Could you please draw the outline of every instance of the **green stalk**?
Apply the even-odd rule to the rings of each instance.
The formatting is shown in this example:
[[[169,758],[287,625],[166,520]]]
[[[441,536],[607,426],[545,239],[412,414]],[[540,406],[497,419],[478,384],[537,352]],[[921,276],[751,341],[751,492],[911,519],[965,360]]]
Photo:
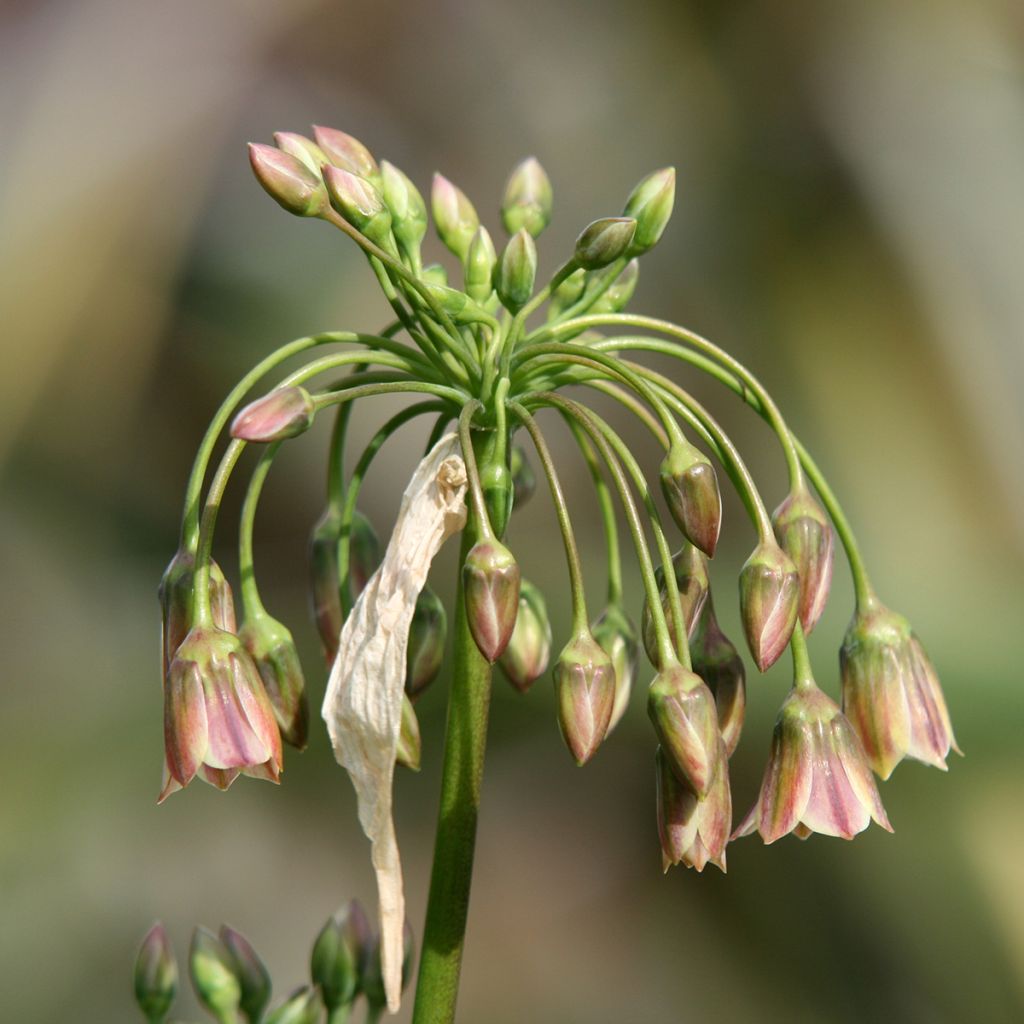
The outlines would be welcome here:
[[[282,442],[278,441],[267,446],[262,454],[251,476],[240,515],[239,532],[239,565],[242,605],[246,618],[252,618],[265,611],[257,586],[254,569],[253,538],[255,514],[266,477]]]

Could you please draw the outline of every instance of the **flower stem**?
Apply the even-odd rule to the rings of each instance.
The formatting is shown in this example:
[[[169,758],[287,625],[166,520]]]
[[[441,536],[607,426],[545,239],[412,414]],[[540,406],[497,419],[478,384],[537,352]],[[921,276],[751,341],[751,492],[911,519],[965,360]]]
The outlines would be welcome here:
[[[465,935],[483,769],[490,696],[491,667],[479,651],[469,629],[460,569],[472,545],[479,539],[479,525],[472,507],[463,535],[455,613],[454,660],[448,708],[437,833],[413,1016],[413,1024],[450,1024],[454,1018]]]

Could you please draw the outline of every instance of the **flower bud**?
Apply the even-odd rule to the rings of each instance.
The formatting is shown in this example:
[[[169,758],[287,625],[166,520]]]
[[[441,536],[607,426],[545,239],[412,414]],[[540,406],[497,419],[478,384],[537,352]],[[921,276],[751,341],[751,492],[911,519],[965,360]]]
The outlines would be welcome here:
[[[496,250],[490,235],[486,228],[480,225],[470,240],[465,259],[464,277],[467,294],[478,303],[485,303],[492,296],[494,268],[497,262]]]
[[[303,986],[291,994],[286,1002],[272,1012],[265,1020],[265,1024],[319,1024],[322,1016],[322,1009],[320,996],[316,989],[308,986]]]
[[[900,761],[907,756],[946,771],[946,759],[951,748],[960,752],[956,745],[946,704],[935,670],[906,619],[875,600],[856,613],[846,634],[840,653],[843,710],[860,739],[872,769],[886,780]]]
[[[700,615],[691,642],[690,651],[694,671],[703,679],[715,697],[719,728],[723,738],[727,756],[731,756],[739,742],[744,718],[746,701],[744,664],[735,647],[721,629],[716,618],[710,593]]]
[[[353,513],[350,531],[349,565],[348,572],[352,601],[357,599],[380,564],[382,558],[380,541],[369,519],[357,509]]]
[[[259,1022],[271,996],[271,978],[263,962],[245,937],[230,927],[222,925],[219,934],[220,940],[234,962],[234,972],[239,982],[241,992],[240,1007],[250,1022]]]
[[[342,526],[340,513],[329,506],[315,525],[311,534],[309,549],[310,581],[310,596],[313,613],[326,661],[332,664],[337,651],[343,620],[339,568],[339,550]]]
[[[407,695],[403,694],[402,703],[400,733],[398,739],[396,751],[396,763],[413,771],[419,771],[421,764],[421,738],[418,720],[411,701]]]
[[[714,698],[700,677],[677,663],[661,670],[651,684],[648,695],[648,712],[662,746],[679,780],[689,786],[699,798],[706,795],[714,781],[717,768],[720,739]]]
[[[192,983],[198,999],[211,1014],[219,1020],[236,1018],[241,1005],[242,992],[234,961],[229,951],[217,937],[201,926],[194,930],[190,949],[189,966]]]
[[[604,218],[591,222],[576,239],[574,258],[579,267],[589,270],[595,270],[607,266],[625,254],[635,233],[637,222],[631,218]]]
[[[431,205],[436,230],[441,241],[461,262],[465,261],[471,241],[480,225],[479,218],[472,204],[462,191],[442,175],[435,173],[432,184]]]
[[[545,672],[549,662],[552,634],[545,600],[540,590],[526,579],[521,581],[517,615],[514,629],[508,645],[498,661],[507,678],[518,691],[525,693],[537,678]]]
[[[670,218],[674,204],[675,188],[675,169],[670,167],[652,173],[642,180],[634,189],[626,203],[623,215],[637,220],[637,226],[629,251],[630,255],[636,256],[648,251],[658,242]]]
[[[513,506],[513,480],[509,467],[501,459],[491,458],[480,467],[480,479],[489,521],[496,536],[500,537],[504,536]]]
[[[606,312],[617,313],[622,311],[627,306],[635,291],[639,275],[639,262],[634,257],[626,266],[618,277],[592,305],[591,312],[596,314]]]
[[[660,477],[662,491],[674,521],[689,541],[710,557],[714,555],[721,524],[721,500],[717,476],[711,463],[700,451],[689,443],[672,443],[661,464]]]
[[[525,229],[521,229],[509,240],[495,269],[494,287],[503,305],[512,313],[516,313],[526,305],[533,293],[537,268],[537,254],[535,244],[532,237]]]
[[[611,660],[615,675],[615,694],[611,716],[607,732],[611,732],[622,718],[628,706],[633,682],[637,673],[639,657],[639,647],[636,627],[619,604],[609,604],[602,612],[592,626],[592,634]]]
[[[307,742],[309,713],[303,673],[294,641],[287,627],[262,610],[250,616],[239,631],[239,637],[255,663],[274,712],[283,739],[298,750],[304,750]]]
[[[562,312],[572,306],[583,296],[588,277],[587,272],[580,268],[568,276],[555,290],[548,305],[547,314],[548,323],[555,320]]]
[[[172,947],[162,924],[157,921],[142,941],[135,964],[134,979],[135,999],[144,1017],[152,1024],[162,1024],[169,1012],[177,993],[178,981],[178,970]]]
[[[277,148],[300,161],[317,177],[321,177],[321,167],[330,161],[321,148],[314,142],[303,135],[291,132],[275,132],[273,137]]]
[[[331,205],[344,219],[368,239],[392,255],[397,254],[392,228],[392,217],[380,192],[372,182],[353,173],[328,164],[322,170]]]
[[[467,555],[462,572],[466,611],[471,632],[478,647],[485,658],[493,664],[507,647],[513,631],[517,614],[520,585],[520,570],[511,552],[496,539],[485,539],[476,543]]]
[[[502,221],[507,232],[512,235],[524,229],[536,239],[550,221],[553,204],[553,197],[551,183],[541,164],[533,157],[529,157],[516,166],[506,184],[501,211]]]
[[[804,488],[786,497],[773,514],[772,521],[776,537],[780,545],[796,566],[799,578],[799,593],[798,612],[804,631],[809,633],[820,618],[826,604],[832,576],[834,537],[833,529],[823,508]]]
[[[673,556],[673,569],[679,594],[683,621],[689,637],[693,630],[707,598],[710,584],[705,557],[696,547],[687,543]],[[648,658],[653,665],[658,665],[660,660],[653,616],[645,597],[641,620],[641,633]],[[680,646],[676,635],[669,593],[664,581],[664,570],[661,565],[654,569],[661,603],[673,648],[678,650]]]
[[[749,648],[759,669],[764,672],[776,661],[788,645],[797,617],[799,580],[795,566],[782,549],[772,541],[759,544],[743,566],[739,577],[741,616]]]
[[[434,285],[447,286],[448,280],[448,274],[446,269],[442,264],[434,263],[424,267],[420,278],[428,285]]]
[[[426,206],[422,195],[410,179],[398,168],[387,161],[381,161],[381,187],[383,199],[391,214],[391,228],[400,248],[415,267],[419,265],[420,245],[426,233],[428,220]]]
[[[321,126],[313,126],[314,137],[321,150],[325,153],[334,166],[375,182],[380,176],[380,169],[372,155],[365,145],[352,136],[338,130]]]
[[[554,676],[560,731],[577,764],[581,766],[591,758],[607,734],[614,704],[616,683],[614,666],[610,657],[588,631],[575,636],[563,649],[554,668]]]
[[[294,385],[275,389],[244,407],[236,416],[231,424],[230,433],[233,438],[249,442],[268,443],[295,437],[309,429],[314,419],[315,408],[312,396],[302,387]]]
[[[517,444],[512,446],[510,458],[510,469],[513,485],[513,507],[518,508],[526,504],[535,492],[536,486],[536,477],[522,447]]]
[[[315,173],[301,160],[272,146],[249,143],[250,164],[259,182],[268,194],[287,211],[298,216],[320,216],[329,206],[327,191],[319,175]]]
[[[418,595],[410,627],[407,645],[405,691],[413,700],[437,678],[443,662],[447,627],[447,618],[445,608],[439,597],[429,586],[425,586]]]
[[[367,917],[359,901],[352,899],[340,912],[329,919],[315,941],[311,956],[311,979],[322,991],[324,1002],[329,1012],[351,1005],[361,989],[364,967],[373,937]]]
[[[387,1005],[381,962],[380,934],[374,936],[367,955],[363,986],[363,991],[371,1008],[376,1010]],[[411,976],[414,959],[415,943],[411,926],[406,919],[403,930],[403,957],[401,979],[402,991],[406,987]]]

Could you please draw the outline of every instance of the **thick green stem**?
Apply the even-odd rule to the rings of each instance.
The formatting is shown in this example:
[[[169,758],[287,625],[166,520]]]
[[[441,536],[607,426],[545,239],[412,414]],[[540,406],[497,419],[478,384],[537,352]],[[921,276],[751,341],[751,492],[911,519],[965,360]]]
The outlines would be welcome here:
[[[450,1024],[454,1019],[466,927],[483,769],[491,685],[491,667],[479,651],[469,631],[460,574],[455,612],[454,661],[448,708],[438,825],[413,1017],[414,1024]],[[463,536],[460,568],[473,544],[479,539],[479,526],[472,509]]]

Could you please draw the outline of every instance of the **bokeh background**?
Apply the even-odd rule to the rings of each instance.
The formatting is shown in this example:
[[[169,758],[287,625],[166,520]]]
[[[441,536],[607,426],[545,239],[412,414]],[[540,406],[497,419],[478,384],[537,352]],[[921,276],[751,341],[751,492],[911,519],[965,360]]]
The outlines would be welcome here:
[[[130,970],[136,944],[155,917],[164,918],[181,955],[194,923],[242,928],[273,967],[280,993],[303,980],[309,943],[329,911],[353,894],[372,904],[373,885],[350,786],[319,728],[277,788],[243,779],[226,796],[198,783],[157,809],[162,732],[155,585],[173,549],[189,457],[219,398],[251,362],[286,339],[326,327],[376,328],[389,318],[366,266],[339,234],[283,214],[251,179],[243,144],[317,121],[350,130],[426,187],[435,168],[472,195],[491,230],[507,169],[533,152],[554,180],[557,214],[540,247],[550,270],[590,218],[615,213],[641,174],[672,162],[679,170],[677,213],[661,245],[646,258],[634,306],[708,333],[745,360],[773,391],[845,500],[884,599],[910,616],[940,669],[963,750],[948,774],[904,765],[882,789],[896,835],[872,828],[851,844],[825,839],[731,846],[728,874],[661,873],[653,807],[653,742],[640,699],[591,766],[577,771],[560,743],[547,680],[522,699],[497,679],[460,1014],[463,1021],[1006,1022],[1024,1020],[1024,704],[1021,681],[1024,545],[1024,12],[1016,0],[863,0],[847,3],[433,2],[10,0],[0,8],[0,345],[0,587],[3,672],[0,681],[0,1016],[9,1021],[131,1022]],[[285,452],[268,484],[256,538],[265,599],[298,637],[316,709],[326,675],[305,606],[305,541],[323,501],[324,425]],[[412,919],[419,930],[426,895],[445,698],[443,681],[420,702],[425,770],[398,781],[398,818]],[[540,492],[509,532],[527,574],[544,588],[563,638],[568,604],[551,505]],[[739,813],[756,794],[775,711],[789,684],[782,667],[751,682],[749,724],[732,770]],[[784,495],[781,458],[764,426],[723,391],[698,389],[745,447],[771,505]],[[423,438],[403,433],[369,478],[366,510],[385,535]],[[584,471],[552,422],[597,602],[601,593],[601,541]],[[754,539],[733,502],[715,572],[723,621],[736,634],[733,578]],[[835,693],[836,653],[852,595],[840,568],[829,612],[812,639],[820,682]],[[389,414],[384,403],[356,416],[356,442]],[[232,564],[234,489],[217,554]],[[434,585],[447,596],[455,568],[450,550],[438,563]],[[198,1016],[186,991],[180,1016]]]

